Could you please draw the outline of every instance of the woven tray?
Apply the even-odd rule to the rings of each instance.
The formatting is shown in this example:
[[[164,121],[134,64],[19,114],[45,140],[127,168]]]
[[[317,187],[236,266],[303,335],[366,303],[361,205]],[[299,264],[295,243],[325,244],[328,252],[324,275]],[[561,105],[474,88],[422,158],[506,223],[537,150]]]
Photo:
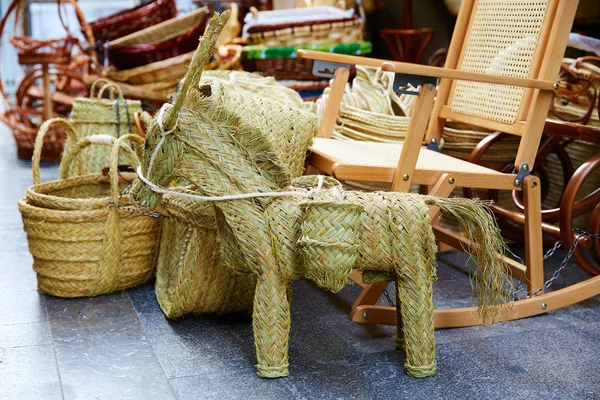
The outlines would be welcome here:
[[[89,23],[89,26],[93,32],[95,40],[101,42],[111,41],[173,18],[177,15],[177,8],[174,0],[158,0],[144,3],[136,7],[120,11],[120,12],[101,18]],[[85,35],[84,28],[82,25],[82,31]]]
[[[245,17],[244,36],[252,45],[283,46],[288,46],[312,44],[353,43],[363,41],[362,20],[351,12],[344,11],[331,7],[313,7],[305,9],[283,10],[261,12],[257,14],[249,14]]]

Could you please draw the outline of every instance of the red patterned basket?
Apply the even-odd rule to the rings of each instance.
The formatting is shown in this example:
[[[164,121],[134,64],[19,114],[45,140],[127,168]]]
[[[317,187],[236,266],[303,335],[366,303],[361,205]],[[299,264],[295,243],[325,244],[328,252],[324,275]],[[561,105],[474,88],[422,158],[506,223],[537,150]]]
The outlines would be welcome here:
[[[96,41],[101,42],[110,41],[176,17],[178,11],[174,0],[157,0],[144,3],[136,7],[124,10],[89,23]]]
[[[208,19],[209,13],[207,8],[203,8],[177,19],[170,20],[112,42],[109,48],[109,56],[112,63],[120,70],[125,70],[142,66],[155,62],[164,60],[194,51],[198,44],[198,39],[204,32]]]

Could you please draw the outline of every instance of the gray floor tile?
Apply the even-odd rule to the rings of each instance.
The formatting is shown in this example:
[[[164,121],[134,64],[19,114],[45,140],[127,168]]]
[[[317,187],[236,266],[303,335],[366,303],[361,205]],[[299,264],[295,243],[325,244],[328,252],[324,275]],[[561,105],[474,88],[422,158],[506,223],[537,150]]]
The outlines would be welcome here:
[[[168,400],[175,399],[173,392],[148,340],[140,331],[95,335],[82,335],[73,340],[56,342],[56,352],[65,399],[70,400],[88,399],[111,400],[115,399]]]
[[[160,313],[162,312],[159,305],[155,295],[154,286],[154,282],[152,281],[137,287],[131,288],[127,290],[127,294],[136,312],[141,313],[154,313],[152,312]]]
[[[26,291],[15,293],[0,293],[0,325],[5,324],[29,323],[33,322],[44,321],[47,319],[43,296],[34,291]]]
[[[166,373],[169,378],[197,375],[212,375],[220,371],[237,370],[244,370],[253,371],[255,362],[251,322],[247,316],[228,316],[224,317],[200,316],[191,316],[169,322],[162,314],[156,313],[140,314],[140,319],[156,353]]]
[[[0,348],[0,399],[7,400],[46,400],[63,399],[60,381],[57,369],[54,350],[50,344],[42,346],[31,346],[11,348]]]
[[[64,299],[48,296],[46,300],[50,324],[54,338],[58,340],[75,340],[80,336],[94,334],[98,335],[119,332],[125,332],[142,330],[139,320],[125,292],[119,292],[91,298]]]
[[[7,293],[12,293],[26,291],[36,291],[37,287],[36,274],[32,268],[33,260],[29,253],[13,254],[8,254],[0,255],[0,275],[3,279],[0,279],[0,294]]]
[[[20,323],[4,325],[0,325],[0,348],[42,345],[51,345],[53,342],[48,321],[37,321],[39,322]]]
[[[223,399],[240,400],[280,400],[295,399],[299,398],[287,387],[285,380],[263,380],[247,373],[240,375],[238,371],[231,371],[223,370],[220,374],[211,376],[195,376],[175,378],[171,379],[170,382],[179,400],[195,400],[199,399],[210,400],[219,400]]]

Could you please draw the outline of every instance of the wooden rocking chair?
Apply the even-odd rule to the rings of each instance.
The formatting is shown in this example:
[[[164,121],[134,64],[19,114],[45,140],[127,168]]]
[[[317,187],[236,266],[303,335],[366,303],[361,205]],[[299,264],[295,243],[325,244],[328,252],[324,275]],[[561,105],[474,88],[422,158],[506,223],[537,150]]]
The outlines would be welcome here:
[[[525,264],[506,258],[514,278],[526,280],[528,292],[544,286],[540,180],[531,174],[555,84],[577,6],[579,0],[543,0],[533,1],[463,0],[444,69],[419,65],[301,50],[297,56],[316,60],[314,72],[335,77],[318,135],[312,147],[308,164],[340,180],[391,182],[393,191],[408,191],[411,184],[428,185],[430,195],[448,197],[455,187],[523,191],[526,259]],[[331,140],[331,136],[348,76],[349,64],[369,65],[395,72],[394,89],[410,84],[421,87],[403,145]],[[521,137],[513,173],[503,173],[442,154],[437,149],[446,119],[507,133]],[[600,275],[567,288],[516,301],[514,307],[503,316],[506,321],[540,314],[576,303],[600,293]],[[359,323],[396,324],[395,309],[375,305],[388,283],[363,284],[356,273],[354,278],[365,287],[352,309],[351,319]],[[478,319],[476,308],[435,310],[435,326],[439,328],[474,325]],[[463,249],[464,238],[458,233],[434,223],[434,230],[439,241],[458,249]],[[425,140],[429,148],[421,146],[429,122]],[[436,94],[435,87],[437,78],[442,78]],[[436,100],[430,117],[435,95]]]

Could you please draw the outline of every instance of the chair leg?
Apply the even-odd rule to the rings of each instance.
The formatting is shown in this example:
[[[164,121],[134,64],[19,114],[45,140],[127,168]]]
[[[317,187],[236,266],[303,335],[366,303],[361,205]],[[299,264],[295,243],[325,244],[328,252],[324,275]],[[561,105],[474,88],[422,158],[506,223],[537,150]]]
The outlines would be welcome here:
[[[526,273],[528,287],[528,291],[536,290],[544,285],[543,252],[542,222],[541,211],[541,192],[539,178],[531,175],[523,179],[523,187],[525,207],[525,239],[526,261],[527,270]]]
[[[265,378],[275,378],[289,376],[288,350],[290,326],[290,306],[288,294],[289,284],[277,274],[274,269],[263,273],[258,279],[255,295],[253,318],[253,326],[257,359],[257,376]]]

